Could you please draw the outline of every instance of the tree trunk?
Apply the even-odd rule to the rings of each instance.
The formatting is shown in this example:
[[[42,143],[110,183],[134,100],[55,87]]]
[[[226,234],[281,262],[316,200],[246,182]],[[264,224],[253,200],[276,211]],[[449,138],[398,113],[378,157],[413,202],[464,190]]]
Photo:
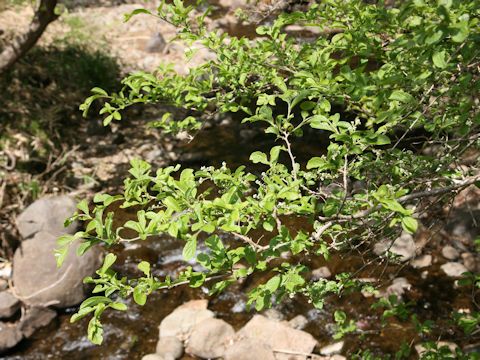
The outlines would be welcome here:
[[[4,49],[0,53],[0,76],[13,66],[13,64],[17,61],[28,51],[34,46],[48,25],[58,17],[54,11],[58,0],[41,0],[41,1],[26,32],[14,38],[11,43],[6,45]]]

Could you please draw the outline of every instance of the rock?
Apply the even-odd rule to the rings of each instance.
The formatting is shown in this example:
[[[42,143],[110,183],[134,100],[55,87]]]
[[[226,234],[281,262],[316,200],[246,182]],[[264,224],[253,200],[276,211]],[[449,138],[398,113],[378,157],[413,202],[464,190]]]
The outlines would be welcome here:
[[[446,230],[453,235],[457,236],[461,238],[471,240],[469,241],[474,241],[479,234],[480,236],[480,226],[478,225],[480,220],[480,210],[478,209],[471,210],[467,208],[463,208],[454,211],[446,227]]]
[[[0,321],[0,353],[13,347],[21,341],[23,337],[21,331],[16,327]]]
[[[177,310],[187,308],[198,310],[206,310],[208,306],[208,300],[206,299],[198,299],[196,300],[191,300],[179,306],[174,310]]]
[[[342,350],[344,346],[345,342],[343,341],[339,341],[332,344],[327,345],[322,347],[319,352],[323,355],[330,355],[339,354]]]
[[[1,291],[3,292],[0,292],[0,318],[9,318],[15,314],[20,308],[21,303],[18,299],[9,293],[5,291]]]
[[[468,271],[472,272],[476,272],[477,270],[477,261],[474,255],[470,253],[462,253],[461,256],[464,266],[466,267]]]
[[[317,343],[313,336],[303,331],[294,329],[290,327],[268,319],[261,315],[255,315],[237,334],[246,338],[253,338],[268,345],[274,350],[284,350],[301,353],[311,353],[315,347]],[[276,353],[276,360],[284,360],[288,359],[295,360],[305,359],[305,356],[298,355],[294,356],[286,354]]]
[[[449,245],[446,245],[442,250],[442,255],[448,260],[456,260],[459,256],[459,252],[453,247]]]
[[[264,316],[268,319],[276,321],[283,321],[285,318],[285,316],[279,311],[275,309],[271,308],[269,309],[268,309],[263,312],[263,316]]]
[[[403,232],[400,237],[396,239],[390,249],[389,248],[392,241],[382,241],[374,245],[374,250],[375,254],[379,256],[384,252],[388,250],[393,253],[400,255],[400,261],[404,262],[405,261],[409,260],[415,256],[416,248],[415,243],[412,236],[406,232]]]
[[[254,338],[243,338],[236,342],[232,345],[228,347],[224,355],[224,360],[245,360],[248,353],[248,360],[275,360],[274,354],[270,346]]]
[[[71,223],[66,229],[63,225],[66,218],[72,215],[78,210],[74,199],[65,195],[56,197],[43,198],[36,201],[26,208],[17,218],[17,225],[21,236],[25,239],[42,230],[50,231],[55,233],[66,232],[73,235],[78,227],[78,222]]]
[[[188,308],[181,308],[173,311],[173,312],[163,319],[159,327],[159,338],[173,336],[177,337],[179,340],[183,341],[187,339],[197,324],[198,324],[204,320],[214,317],[214,313],[209,310],[200,310]]]
[[[451,354],[455,354],[455,349],[458,348],[458,344],[457,346],[455,343],[443,341],[440,341],[436,343],[437,349],[439,349],[445,346],[449,347],[447,348],[453,353]],[[415,344],[415,349],[420,357],[422,357],[423,354],[429,350],[421,344],[417,344],[416,346]]]
[[[317,281],[321,279],[322,278],[329,278],[331,277],[331,273],[328,267],[327,266],[323,266],[321,267],[316,269],[312,271],[312,280]]]
[[[0,291],[4,291],[4,290],[8,289],[8,281],[4,279],[0,279]]]
[[[76,252],[79,242],[71,247],[66,257],[62,268],[58,269],[53,251],[57,246],[56,241],[58,236],[50,232],[42,231],[35,234],[34,238],[23,242],[14,254],[13,267],[13,281],[17,294],[27,302],[33,305],[53,305],[58,308],[64,308],[78,304],[87,296],[87,288],[83,283],[83,279],[94,274],[102,262],[101,250],[97,247],[90,248],[83,256],[78,257]]]
[[[386,292],[387,297],[391,295],[395,295],[399,298],[401,299],[405,292],[405,290],[409,290],[411,287],[411,285],[406,278],[402,277],[394,279],[391,285],[387,287]]]
[[[454,277],[460,277],[464,272],[468,272],[468,270],[463,264],[455,262],[449,262],[442,265],[441,268],[447,275],[447,276]]]
[[[183,344],[180,340],[175,337],[169,336],[171,337],[162,337],[158,342],[156,348],[156,353],[166,358],[166,357],[170,356],[174,359],[179,359],[183,355],[184,349]]]
[[[167,44],[164,38],[160,32],[154,32],[146,44],[145,49],[146,53],[163,53]]]
[[[188,162],[186,163],[195,162],[200,162],[204,160],[205,159],[205,155],[201,152],[188,152],[190,153],[185,153],[181,155],[180,154],[179,160],[182,162]]]
[[[432,263],[432,256],[429,254],[425,255],[423,255],[416,258],[411,261],[411,266],[415,268],[422,268],[430,266]]]
[[[246,5],[246,0],[219,0],[219,5],[224,8],[235,9]]]
[[[143,360],[169,360],[174,358],[172,358],[164,357],[160,355],[155,353],[156,354],[148,354],[143,356],[142,359]]]
[[[21,320],[19,325],[19,329],[23,334],[27,338],[34,334],[35,331],[43,327],[48,325],[57,315],[56,311],[49,308],[43,307],[35,307],[28,307],[24,315]]]
[[[301,329],[305,328],[308,323],[308,319],[305,316],[301,315],[297,315],[288,322],[290,326],[294,328],[295,329]]]
[[[235,332],[232,326],[227,323],[223,320],[212,318],[203,321],[197,325],[191,334],[188,343],[188,348],[190,353],[201,358],[216,358],[220,357],[224,354],[229,340],[234,336]]]

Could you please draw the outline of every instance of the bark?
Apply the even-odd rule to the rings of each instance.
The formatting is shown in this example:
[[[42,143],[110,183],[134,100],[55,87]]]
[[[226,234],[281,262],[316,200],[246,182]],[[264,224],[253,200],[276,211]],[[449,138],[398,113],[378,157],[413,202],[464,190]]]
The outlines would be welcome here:
[[[41,0],[41,1],[27,30],[22,34],[14,38],[11,43],[6,45],[0,53],[0,76],[9,69],[28,51],[34,46],[49,24],[58,17],[54,11],[58,0]]]

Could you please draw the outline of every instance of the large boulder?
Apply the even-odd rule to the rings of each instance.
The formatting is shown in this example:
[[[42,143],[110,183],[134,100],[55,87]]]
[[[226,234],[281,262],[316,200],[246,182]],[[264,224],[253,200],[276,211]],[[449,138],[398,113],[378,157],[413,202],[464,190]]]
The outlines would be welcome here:
[[[232,339],[235,333],[233,327],[221,319],[209,318],[198,324],[192,332],[188,342],[188,348],[190,353],[198,357],[208,359],[222,357],[224,353],[229,340]]]
[[[182,357],[184,350],[183,344],[178,338],[171,336],[167,337],[163,337],[158,340],[156,347],[156,354],[160,355],[166,358],[170,357],[174,359],[178,359]]]
[[[184,341],[189,337],[196,325],[205,320],[214,317],[214,313],[209,310],[203,309],[185,308],[186,307],[174,310],[171,314],[164,318],[159,326],[159,338],[173,336],[177,337],[179,340]]]
[[[224,360],[244,360],[248,357],[248,360],[275,360],[274,354],[270,346],[254,338],[243,338],[236,342],[232,345],[228,347],[224,355]]]
[[[57,247],[56,241],[59,236],[50,232],[42,231],[36,233],[32,239],[23,242],[14,254],[13,265],[13,280],[16,293],[29,304],[43,306],[52,305],[58,308],[66,308],[77,304],[84,300],[87,294],[87,287],[82,283],[85,277],[94,275],[96,269],[102,264],[102,251],[97,247],[93,247],[79,258],[76,253],[77,248],[80,243],[78,242],[71,247],[66,257],[62,268],[58,269],[53,249]]]
[[[16,221],[20,233],[24,240],[32,236],[36,233],[42,230],[50,231],[55,233],[64,232],[71,234],[75,233],[78,227],[78,222],[71,223],[66,229],[64,226],[64,222],[66,218],[74,214],[77,210],[76,203],[74,199],[66,195],[62,195],[62,196],[43,198],[36,201],[27,207],[18,217]]]
[[[290,355],[293,353],[307,354],[312,352],[317,343],[313,336],[306,332],[294,329],[287,325],[268,319],[261,315],[256,315],[238,332],[238,336],[246,338],[254,338],[270,346],[274,352],[278,351],[275,355],[276,360],[298,360],[307,358],[303,355]]]

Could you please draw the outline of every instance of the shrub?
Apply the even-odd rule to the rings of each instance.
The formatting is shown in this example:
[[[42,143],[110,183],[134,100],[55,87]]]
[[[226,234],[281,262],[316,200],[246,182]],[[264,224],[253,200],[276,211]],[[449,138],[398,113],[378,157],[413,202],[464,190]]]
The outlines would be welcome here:
[[[418,228],[417,215],[429,210],[433,204],[446,202],[462,189],[479,181],[478,160],[468,164],[461,164],[462,155],[478,148],[480,115],[478,102],[480,31],[478,20],[480,10],[477,1],[425,0],[403,1],[398,8],[366,4],[360,1],[322,0],[302,12],[282,13],[271,25],[257,27],[257,39],[238,38],[208,30],[203,22],[205,16],[175,0],[173,4],[159,6],[157,17],[178,27],[178,39],[191,46],[198,43],[216,53],[216,59],[193,69],[183,78],[165,64],[152,74],[136,73],[124,78],[121,92],[111,93],[96,87],[81,107],[85,114],[95,99],[106,100],[102,111],[105,125],[122,118],[122,110],[135,103],[158,104],[166,103],[208,114],[234,112],[242,114],[243,122],[257,122],[278,141],[267,153],[256,151],[249,156],[252,163],[264,165],[264,172],[254,175],[241,166],[237,169],[206,167],[196,170],[173,165],[153,171],[148,163],[138,159],[133,161],[122,195],[97,194],[94,199],[95,209],[90,211],[85,200],[78,204],[79,212],[69,219],[86,221],[85,231],[57,240],[60,248],[55,250],[59,266],[73,241],[84,239],[79,249],[80,255],[91,247],[133,240],[122,238],[122,229],[131,229],[138,233],[138,241],[163,232],[185,241],[183,256],[187,261],[195,257],[197,244],[203,237],[209,252],[196,255],[196,261],[205,269],[200,273],[189,267],[176,278],[158,279],[152,276],[147,261],[137,264],[145,276],[134,279],[122,277],[110,268],[117,257],[109,253],[96,277],[85,280],[96,285],[93,292],[104,294],[86,299],[71,321],[93,313],[88,330],[89,339],[96,343],[102,343],[101,313],[106,309],[126,310],[126,305],[111,298],[114,293],[121,297],[131,296],[142,306],[152,291],[184,284],[195,287],[208,283],[210,294],[219,293],[232,283],[256,272],[269,271],[273,276],[248,293],[248,306],[260,310],[287,296],[302,295],[320,309],[326,296],[344,294],[356,290],[372,290],[370,285],[357,281],[352,273],[337,274],[334,280],[307,281],[308,267],[287,261],[276,267],[271,264],[284,252],[328,258],[333,254],[372,248],[376,241],[389,239],[391,245],[402,230],[413,234]],[[306,130],[328,135],[329,142],[324,154],[313,154],[305,165],[298,163],[292,145]],[[190,117],[177,119],[168,114],[152,125],[166,132],[197,131],[203,126],[198,118]],[[107,208],[117,200],[124,207],[138,206],[137,219],[115,229],[111,226],[116,215]],[[286,35],[283,28],[291,24],[316,27],[319,34],[314,43],[302,42]],[[386,308],[386,316],[409,316],[407,307],[393,298],[379,303]],[[388,248],[381,256],[364,255],[370,265],[400,261]],[[357,330],[339,311],[335,316],[340,334]],[[288,218],[308,218],[312,226],[300,230],[289,227]],[[238,246],[226,247],[218,235],[219,231],[228,233],[238,242]],[[255,239],[253,230],[261,228],[272,235],[267,239]],[[430,330],[432,323],[421,323],[412,317],[419,333]],[[469,316],[469,332],[478,326],[478,319]],[[149,12],[139,9],[126,16],[126,20],[136,14]],[[399,349],[398,357],[406,356],[408,347]],[[374,358],[370,352],[364,352],[362,358]],[[246,267],[233,267],[240,262]]]

